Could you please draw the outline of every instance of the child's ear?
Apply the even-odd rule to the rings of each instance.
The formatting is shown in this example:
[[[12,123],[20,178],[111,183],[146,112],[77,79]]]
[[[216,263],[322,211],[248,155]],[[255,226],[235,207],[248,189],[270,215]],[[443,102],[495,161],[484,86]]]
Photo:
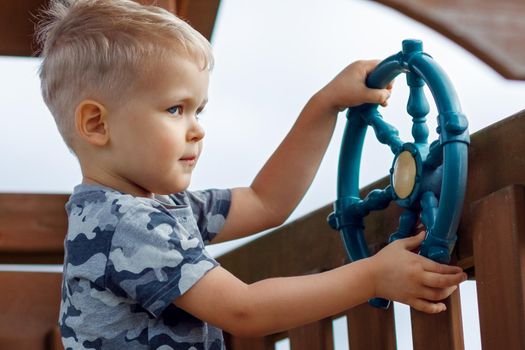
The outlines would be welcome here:
[[[107,119],[107,109],[101,104],[92,100],[82,100],[77,106],[75,112],[75,128],[80,137],[85,141],[96,146],[103,146],[107,144],[109,140],[109,133]]]

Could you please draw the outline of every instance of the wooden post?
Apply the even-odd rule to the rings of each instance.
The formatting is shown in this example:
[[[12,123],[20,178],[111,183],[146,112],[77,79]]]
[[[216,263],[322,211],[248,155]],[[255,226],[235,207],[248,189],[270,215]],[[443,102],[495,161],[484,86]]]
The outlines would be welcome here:
[[[333,344],[332,319],[325,319],[323,320],[293,329],[289,331],[290,346],[292,350],[301,350],[305,349],[312,350],[333,350],[334,346]]]
[[[463,350],[464,346],[460,298],[459,288],[448,298],[444,302],[447,308],[446,311],[436,314],[429,314],[417,311],[411,308],[411,317],[413,345],[413,350],[438,350],[442,349],[453,350]]]
[[[58,325],[57,325],[48,333],[47,338],[47,346],[46,350],[64,350],[63,344],[62,343],[60,329]]]
[[[268,337],[254,338],[240,338],[229,335],[229,339],[225,339],[227,343],[227,349],[232,350],[274,350],[274,343],[272,335]]]
[[[493,193],[473,204],[472,209],[473,242],[482,346],[484,350],[508,349],[525,350],[525,299],[524,295],[525,275],[525,187],[520,185],[512,185]]]
[[[377,309],[366,303],[350,309],[346,314],[347,318],[348,332],[350,349],[385,350],[396,350],[396,343],[394,321],[393,308],[392,304],[387,310]]]
[[[165,9],[174,14],[176,14],[176,11],[178,6],[179,1],[175,0],[134,0],[144,5],[152,5],[160,7]]]
[[[58,321],[58,316],[62,275],[58,273],[16,272],[9,272],[1,271],[0,279],[0,349],[33,350],[49,350],[50,346],[54,350],[62,350],[56,327]]]

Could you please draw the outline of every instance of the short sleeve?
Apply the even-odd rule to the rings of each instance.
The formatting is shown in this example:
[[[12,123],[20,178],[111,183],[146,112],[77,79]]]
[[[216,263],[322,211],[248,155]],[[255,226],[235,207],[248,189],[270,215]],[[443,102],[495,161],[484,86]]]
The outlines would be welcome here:
[[[218,264],[205,250],[202,241],[187,229],[188,222],[184,219],[184,226],[177,220],[177,216],[146,205],[137,205],[128,211],[121,219],[115,229],[108,257],[105,275],[106,288],[118,296],[134,300],[156,318],[179,296],[183,294]],[[183,212],[180,218],[186,218]],[[179,210],[190,210],[186,207]]]
[[[223,227],[230,208],[231,200],[231,190],[225,189],[208,189],[210,190],[194,191],[189,191],[185,192],[188,203],[191,206],[193,213],[195,219],[203,240],[205,243],[209,243],[219,232]]]

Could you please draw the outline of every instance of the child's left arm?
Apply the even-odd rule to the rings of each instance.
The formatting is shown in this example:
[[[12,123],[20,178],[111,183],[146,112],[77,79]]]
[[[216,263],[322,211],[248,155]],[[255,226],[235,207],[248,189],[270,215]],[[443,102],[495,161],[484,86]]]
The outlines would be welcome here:
[[[390,89],[368,89],[365,84],[366,77],[375,67],[379,61],[357,61],[348,66],[308,101],[291,130],[260,171],[249,187],[233,189],[231,207],[224,227],[211,243],[216,243],[245,236],[282,224],[298,204],[312,182],[327,148],[335,127],[337,114],[346,108],[366,103],[376,103],[386,105]]]

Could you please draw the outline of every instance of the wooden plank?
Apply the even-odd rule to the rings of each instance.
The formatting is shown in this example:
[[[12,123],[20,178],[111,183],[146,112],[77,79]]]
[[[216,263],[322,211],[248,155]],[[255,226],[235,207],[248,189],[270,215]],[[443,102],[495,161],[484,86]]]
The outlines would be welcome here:
[[[188,7],[191,0],[176,0],[176,13],[179,17],[183,18],[187,17],[188,11]]]
[[[181,0],[134,0],[137,2],[143,5],[150,5],[160,7],[165,9],[174,14],[176,14],[177,13],[176,8],[177,10],[177,6],[180,1]]]
[[[34,41],[34,29],[36,20],[34,16],[38,14],[40,9],[47,6],[49,0],[26,0],[20,1],[4,0],[0,0],[0,55],[23,56],[36,56],[39,49]],[[135,0],[144,4],[155,4],[166,9],[171,12],[178,14],[189,22],[210,41],[211,38],[220,2],[219,0]]]
[[[227,349],[232,350],[273,350],[275,342],[274,337],[271,336],[258,338],[240,338],[229,335],[227,342]]]
[[[492,194],[481,200],[474,205],[472,211],[474,234],[474,253],[480,325],[481,329],[481,341],[484,350],[508,349],[525,350],[525,214],[525,187],[515,185],[507,187]]]
[[[222,266],[232,272],[239,278],[247,283],[251,283],[266,278],[280,276],[290,276],[301,275],[330,269],[343,264],[347,261],[339,234],[331,229],[326,222],[326,218],[331,211],[331,207],[324,207],[298,220],[284,226],[267,235],[262,237],[220,257],[219,260]]]
[[[155,4],[156,6],[161,7],[165,9],[174,14],[176,14],[176,8],[178,1],[179,0],[157,0]]]
[[[197,30],[209,40],[212,40],[212,36],[215,23],[220,4],[220,0],[179,0],[177,10],[177,14],[182,18],[186,20]]]
[[[64,206],[68,199],[69,195],[35,194],[0,194],[0,263],[22,263],[17,257],[26,257],[33,262],[37,261],[51,263],[61,263],[63,259],[63,243],[67,228],[67,217]]]
[[[348,333],[350,349],[385,350],[396,350],[395,326],[393,308],[391,305],[388,310],[377,309],[366,303],[350,309],[346,314],[347,318]]]
[[[413,350],[439,350],[443,349],[452,350],[464,350],[463,331],[461,313],[460,293],[458,289],[448,298],[444,302],[447,307],[447,310],[438,314],[428,314],[411,309],[411,315],[413,346]]]
[[[38,9],[49,1],[39,0],[28,0],[20,1],[0,0],[0,55],[32,56],[36,50],[36,46],[33,40],[34,26],[34,19],[32,16],[36,14]]]
[[[289,333],[290,344],[291,350],[301,350],[305,349],[312,350],[333,350],[334,347],[333,342],[332,319],[323,319],[323,320],[309,324],[290,330]]]
[[[507,78],[525,80],[525,46],[517,43],[525,43],[525,0],[507,0],[503,1],[491,0],[423,0],[376,0],[376,1],[393,8],[432,28],[456,42],[462,47],[468,50],[501,74]]]
[[[459,240],[457,244],[459,261],[466,259],[473,256],[473,250],[472,246],[474,229],[470,228],[472,222],[470,210],[470,205],[476,201],[500,189],[513,184],[525,184],[525,139],[525,110],[511,116],[473,134],[471,138],[471,144],[469,148],[469,156],[468,179],[462,218],[459,229]]]
[[[0,308],[1,312],[0,323],[0,349],[35,350],[41,350],[48,349],[50,344],[56,344],[55,339],[52,335],[57,324],[60,301],[61,274],[55,273],[4,272],[0,272]]]
[[[63,344],[62,343],[60,329],[58,325],[57,325],[48,333],[47,338],[47,346],[46,350],[64,350]]]

